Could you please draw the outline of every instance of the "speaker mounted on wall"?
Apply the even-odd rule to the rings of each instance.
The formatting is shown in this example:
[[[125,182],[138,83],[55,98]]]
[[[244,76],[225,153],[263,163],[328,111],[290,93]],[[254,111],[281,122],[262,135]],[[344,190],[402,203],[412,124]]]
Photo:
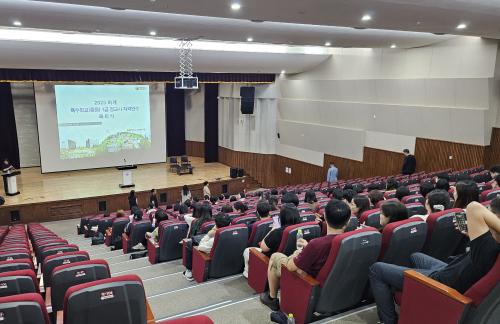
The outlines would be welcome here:
[[[241,113],[244,114],[253,114],[254,112],[255,89],[255,88],[256,87],[241,87],[240,89],[241,105]]]

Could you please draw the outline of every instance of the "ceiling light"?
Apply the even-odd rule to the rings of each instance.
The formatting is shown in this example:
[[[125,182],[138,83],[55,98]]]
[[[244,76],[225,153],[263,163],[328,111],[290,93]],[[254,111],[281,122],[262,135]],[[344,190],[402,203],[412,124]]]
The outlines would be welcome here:
[[[467,25],[464,23],[459,23],[461,24],[457,25],[456,29],[460,29],[459,30],[467,28]]]
[[[285,70],[281,70],[281,74],[285,74],[287,72]]]
[[[152,36],[156,36],[157,34],[157,32],[153,30],[149,32],[149,35]]]
[[[253,38],[252,37],[248,37],[247,40],[248,42],[252,42],[253,40]]]
[[[396,44],[393,44],[389,47],[392,48],[396,48],[397,47]]]
[[[331,42],[327,41],[327,43],[326,41],[324,45],[327,46],[331,46]]]
[[[240,9],[241,8],[241,4],[239,3],[235,3],[237,2],[231,4],[231,9],[236,11]]]
[[[366,14],[362,16],[361,20],[364,21],[370,21],[372,19],[371,15],[367,14]]]
[[[22,26],[22,25],[21,21],[17,20],[15,20],[14,22],[13,20],[13,25],[16,26]]]

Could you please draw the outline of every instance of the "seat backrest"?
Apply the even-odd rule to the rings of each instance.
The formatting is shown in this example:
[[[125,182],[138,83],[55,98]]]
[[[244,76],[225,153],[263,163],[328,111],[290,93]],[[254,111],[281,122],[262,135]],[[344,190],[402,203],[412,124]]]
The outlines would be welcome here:
[[[487,201],[492,200],[499,196],[500,196],[500,188],[495,188],[497,189],[492,189],[483,191],[480,195],[480,201]]]
[[[454,220],[454,216],[456,212],[462,212],[461,208],[456,208],[430,214],[426,219],[427,227],[427,235],[426,242],[423,249],[424,253],[435,258],[445,261],[448,257],[452,255],[457,248],[464,237],[465,236],[455,229]]]
[[[111,217],[103,217],[103,218],[99,220],[98,227],[98,232],[102,233],[104,235],[107,228],[112,226],[114,218],[114,217],[109,216]]]
[[[472,299],[475,306],[479,306],[481,303],[490,293],[500,281],[500,252],[495,263],[488,273],[484,276],[465,292],[464,295]]]
[[[244,215],[246,216],[242,216],[234,218],[231,222],[231,225],[244,224],[248,226],[253,223],[257,221],[257,217],[254,215]]]
[[[301,212],[300,215],[300,221],[301,223],[312,222],[316,220],[316,215],[314,213],[310,212]]]
[[[50,247],[43,248],[40,253],[40,258],[39,262],[43,264],[44,259],[49,256],[52,255],[60,254],[70,252],[78,251],[79,249],[77,245],[71,244],[67,244],[69,245],[48,246]]]
[[[415,203],[425,204],[425,197],[419,194],[416,194],[412,195],[403,197],[401,202],[404,204]],[[417,188],[416,190],[418,190]]]
[[[287,226],[283,232],[281,241],[279,247],[277,251],[282,253],[288,256],[292,254],[296,249],[296,236],[299,229],[301,229],[303,234],[303,238],[308,241],[321,236],[321,228],[317,223],[314,222],[304,223]]]
[[[252,228],[248,242],[248,246],[250,247],[254,247],[258,246],[258,243],[262,241],[267,234],[273,227],[273,219],[271,218],[266,218],[268,219],[263,219],[252,224]]]
[[[28,293],[39,293],[39,288],[37,282],[36,275],[34,271],[30,269],[22,270],[4,272],[0,273],[0,297],[8,296],[17,294]]]
[[[351,216],[347,225],[345,232],[355,231],[360,224],[358,218],[354,216]]]
[[[385,203],[389,201],[394,201],[398,202],[400,201],[396,198],[390,198],[388,199],[379,201],[376,205],[376,206],[374,207],[379,208]]]
[[[147,324],[147,311],[145,291],[141,279],[135,275],[125,275],[86,283],[74,286],[68,289],[65,295],[64,302],[64,324],[99,324],[103,323],[136,324]]]
[[[45,258],[42,266],[43,272],[44,286],[47,287],[51,286],[52,273],[53,269],[61,265],[62,265],[89,260],[89,254],[85,251],[74,251],[72,252],[68,252],[60,254],[51,255]]]
[[[367,226],[373,227],[379,229],[377,228],[381,228],[380,221],[380,208],[376,208],[374,209],[368,210],[362,213],[362,214],[359,219],[360,224],[364,224]]]
[[[52,292],[51,297],[53,310],[58,311],[63,309],[63,303],[65,294],[69,287],[92,281],[108,278],[110,277],[110,272],[108,264],[106,261],[97,259],[98,260],[90,260],[72,263],[73,264],[62,265],[57,267],[53,270],[51,282]]]
[[[1,261],[0,262],[0,272],[4,272],[11,271],[29,269],[34,270],[34,267],[31,259],[13,259],[15,260]]]
[[[248,227],[242,223],[238,225],[233,225],[221,228],[216,231],[213,245],[210,256],[212,260],[211,261],[209,275],[210,278],[218,278],[238,273],[243,269],[243,252],[247,246],[248,234]]]
[[[382,234],[382,244],[381,253],[379,259],[380,261],[397,265],[410,267],[410,254],[421,251],[425,243],[427,232],[427,224],[419,218],[412,218],[387,224],[384,228]]]
[[[159,261],[168,261],[178,259],[182,257],[182,246],[178,243],[187,236],[189,227],[186,222],[176,221],[164,221],[160,223],[159,234],[159,242],[160,250]]]
[[[205,234],[209,232],[215,225],[215,222],[213,221],[206,221],[201,225],[200,230],[199,229],[200,234]]]
[[[147,220],[140,220],[142,221],[135,222],[131,224],[131,226],[129,238],[130,246],[133,246],[139,243],[142,243],[145,247],[146,245],[146,240],[145,236],[146,232],[150,231],[151,229],[151,223]]]
[[[408,211],[409,218],[410,217],[416,215],[423,215],[427,214],[427,210],[426,210],[425,206],[420,203],[410,203],[405,205]]]
[[[44,301],[40,294],[36,293],[27,293],[25,294],[21,294],[10,296],[0,298],[0,322],[4,322],[10,324],[51,324]]]
[[[368,270],[371,265],[376,262],[381,248],[381,234],[374,228],[367,227],[365,228],[337,235],[332,241],[332,247],[329,255],[324,265],[318,274],[316,279],[320,282],[321,288],[320,295],[315,307],[315,311],[323,313],[330,313],[348,308],[358,303],[361,299],[368,280]]]
[[[0,261],[10,260],[19,259],[27,259],[31,257],[30,252],[25,249],[17,249],[15,250],[8,251],[2,252],[0,252]]]
[[[125,217],[119,217],[121,218],[117,218],[113,221],[112,228],[112,236],[111,241],[114,242],[118,240],[121,240],[121,237],[124,232],[126,226],[129,222],[129,219]]]

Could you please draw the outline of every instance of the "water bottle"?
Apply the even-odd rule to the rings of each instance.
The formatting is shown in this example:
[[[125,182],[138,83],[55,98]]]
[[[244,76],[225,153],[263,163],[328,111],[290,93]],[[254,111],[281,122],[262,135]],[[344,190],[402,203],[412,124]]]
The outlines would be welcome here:
[[[303,239],[303,236],[302,229],[299,228],[297,232],[296,239],[297,240],[296,247],[297,249],[301,249],[301,248],[298,243],[300,239]]]
[[[287,324],[295,324],[295,319],[293,315],[294,314],[289,313],[291,314],[288,314],[287,319]]]

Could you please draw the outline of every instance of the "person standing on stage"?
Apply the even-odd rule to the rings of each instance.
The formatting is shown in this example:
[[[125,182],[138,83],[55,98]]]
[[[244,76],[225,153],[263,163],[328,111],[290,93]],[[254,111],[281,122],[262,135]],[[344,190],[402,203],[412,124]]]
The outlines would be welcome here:
[[[206,197],[206,196],[210,197],[211,195],[210,188],[209,190],[209,185],[208,181],[205,181],[203,184],[203,196]]]
[[[154,208],[158,208],[159,205],[158,200],[156,189],[152,189],[151,192],[150,198],[149,199],[150,203]]]
[[[2,166],[2,171],[5,173],[15,170],[15,169],[11,164],[7,158],[6,157],[3,161]]]
[[[138,207],[138,201],[134,190],[131,190],[128,197],[129,207],[131,211],[133,208],[134,207]]]
[[[403,164],[401,173],[405,175],[410,175],[414,173],[415,173],[416,167],[416,159],[414,155],[411,155],[409,150],[404,148],[403,152],[405,156]]]
[[[337,181],[338,172],[338,168],[335,167],[333,163],[331,163],[327,173],[327,182],[331,183]]]

